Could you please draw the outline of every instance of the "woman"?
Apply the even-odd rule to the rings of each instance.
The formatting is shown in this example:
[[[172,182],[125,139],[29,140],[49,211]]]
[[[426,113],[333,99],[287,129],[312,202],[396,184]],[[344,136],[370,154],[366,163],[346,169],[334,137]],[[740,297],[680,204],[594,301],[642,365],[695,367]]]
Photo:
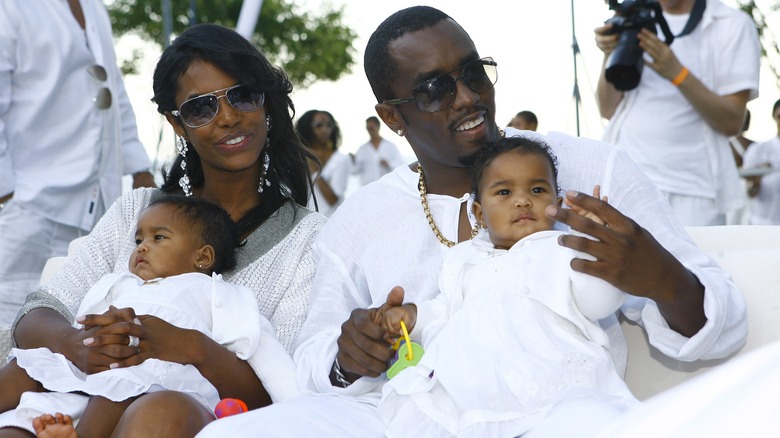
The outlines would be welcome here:
[[[178,155],[161,189],[138,189],[120,198],[107,212],[69,263],[43,288],[29,296],[14,325],[14,336],[19,348],[46,347],[65,356],[86,373],[138,364],[149,358],[194,365],[217,389],[221,398],[241,398],[251,409],[271,404],[281,382],[273,376],[290,375],[285,367],[290,357],[268,357],[268,365],[254,368],[199,332],[177,328],[157,318],[134,314],[131,308],[109,310],[104,315],[75,315],[84,294],[105,273],[127,271],[127,259],[135,247],[134,232],[138,215],[153,199],[173,193],[212,199],[222,205],[238,225],[244,244],[239,251],[237,268],[224,272],[224,279],[253,289],[261,313],[270,321],[280,342],[290,353],[306,313],[310,288],[315,266],[311,251],[312,240],[325,219],[305,208],[311,184],[306,160],[312,157],[297,138],[292,122],[293,106],[289,96],[293,88],[284,73],[272,65],[256,48],[234,31],[216,25],[202,24],[188,29],[163,52],[154,74],[154,101],[178,135]],[[215,417],[188,395],[167,391],[142,395],[129,406],[113,431],[91,431],[99,436],[192,436]],[[20,436],[20,429],[0,429],[0,436]],[[86,328],[78,330],[70,326],[76,316]],[[31,424],[6,422],[28,430]],[[132,336],[141,340],[130,347]]]
[[[341,141],[341,133],[338,124],[329,112],[318,110],[309,110],[301,116],[296,125],[296,129],[302,141],[318,159],[319,163],[315,161],[310,162],[310,170],[314,176],[315,182],[313,193],[308,203],[309,209],[316,210],[329,218],[343,201],[349,176],[351,172],[351,160],[344,154],[340,153],[337,149]]]

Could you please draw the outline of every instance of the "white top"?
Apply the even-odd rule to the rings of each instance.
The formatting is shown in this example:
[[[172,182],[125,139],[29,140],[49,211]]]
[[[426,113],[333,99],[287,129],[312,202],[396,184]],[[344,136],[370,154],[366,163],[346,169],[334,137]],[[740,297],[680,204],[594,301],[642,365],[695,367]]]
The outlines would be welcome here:
[[[417,304],[417,322],[412,332],[413,339],[421,337],[424,350],[420,363],[397,374],[384,386],[379,411],[388,428],[388,436],[398,436],[411,429],[421,436],[442,436],[441,428],[455,436],[519,436],[533,429],[559,401],[566,400],[575,392],[578,398],[589,392],[603,398],[612,397],[617,408],[621,409],[638,403],[617,372],[609,353],[609,337],[596,321],[612,314],[620,307],[625,294],[603,280],[573,271],[570,266],[571,258],[583,255],[557,244],[561,231],[542,231],[526,237],[507,250],[495,249],[484,232],[472,240],[457,245],[445,253],[439,284],[441,292],[437,297]],[[402,346],[397,355],[406,354]]]
[[[417,186],[419,175],[404,165],[375,183],[365,187],[351,196],[323,227],[315,244],[318,267],[311,298],[311,310],[301,332],[294,358],[298,366],[299,386],[318,392],[333,392],[358,396],[374,403],[378,400],[383,376],[376,379],[362,378],[346,389],[333,387],[328,376],[337,351],[336,340],[352,309],[376,307],[384,303],[390,290],[398,284],[406,289],[406,302],[419,302],[434,297],[438,292],[438,278],[446,246],[440,243],[433,233],[423,211]],[[744,299],[730,277],[694,244],[674,216],[662,195],[624,152],[598,141],[555,133],[546,136],[523,130],[524,135],[546,140],[559,158],[559,184],[562,189],[591,193],[594,185],[599,184],[612,205],[646,229],[687,268],[693,272],[705,287],[704,308],[707,319],[704,327],[693,338],[687,338],[669,329],[654,302],[647,299],[629,296],[621,309],[630,319],[640,320],[651,334],[651,342],[665,354],[685,361],[725,356],[744,344],[747,332]],[[456,239],[461,199],[431,193],[428,197],[431,212],[443,235],[451,240]],[[611,351],[619,374],[625,373],[627,349],[616,316],[611,316],[600,323],[611,338]],[[506,135],[519,135],[520,131],[507,127]]]
[[[137,135],[136,122],[116,61],[109,16],[101,0],[81,0],[87,30],[82,30],[73,16],[66,0],[38,0],[32,1],[0,0],[0,196],[14,191],[14,202],[55,222],[90,230],[106,209],[121,195],[121,175],[150,169],[150,161]],[[93,99],[104,86],[111,90],[112,102],[108,109],[99,109]],[[89,74],[88,68],[96,64],[103,66],[109,75],[107,81],[100,81]]]
[[[727,137],[714,131],[673,84],[645,65],[638,87],[625,93],[604,133],[604,140],[623,147],[657,186],[664,192],[715,199],[717,210],[723,213],[742,207],[745,201],[737,170]],[[760,47],[754,23],[747,15],[724,5],[719,0],[708,0],[702,21],[689,35],[675,39],[670,47],[682,64],[709,89],[721,96],[748,90],[752,99],[758,96]],[[687,21],[688,16],[664,14],[674,34],[679,34]]]
[[[258,353],[260,343],[275,343],[278,350],[283,350],[273,334],[269,322],[259,314],[252,291],[245,287],[224,282],[220,275],[207,276],[201,273],[189,273],[146,282],[130,272],[107,274],[89,290],[76,315],[103,314],[111,304],[118,308],[133,308],[136,315],[153,315],[181,328],[200,331],[232,351],[241,359],[246,360]],[[189,393],[207,408],[212,411],[220,399],[217,389],[193,366],[152,359],[132,367],[112,369],[89,375],[79,370],[62,355],[43,348],[27,350],[13,349],[18,365],[26,370],[29,375],[49,390],[57,392],[81,391],[91,395],[99,395],[118,402],[144,393],[166,389]],[[83,328],[79,323],[73,323],[78,328]]]
[[[355,161],[354,170],[359,176],[361,185],[365,185],[377,180],[399,166],[405,164],[404,160],[395,144],[383,138],[382,138],[378,147],[374,147],[371,140],[361,146],[355,154]],[[388,167],[385,167],[380,164],[380,160],[384,160],[388,163]]]
[[[756,225],[780,225],[780,137],[775,137],[763,143],[755,143],[748,148],[744,156],[743,169],[755,168],[768,164],[774,170],[766,174],[761,178],[760,189],[757,196],[752,198],[750,208],[750,223]]]
[[[315,180],[314,189],[307,206],[311,209],[315,210],[314,198],[316,196],[318,212],[329,218],[337,208],[343,203],[349,177],[352,172],[352,163],[350,157],[338,151],[335,151],[320,172],[311,176]],[[337,203],[329,205],[316,183],[317,178],[322,178],[327,181],[334,193],[338,198]]]

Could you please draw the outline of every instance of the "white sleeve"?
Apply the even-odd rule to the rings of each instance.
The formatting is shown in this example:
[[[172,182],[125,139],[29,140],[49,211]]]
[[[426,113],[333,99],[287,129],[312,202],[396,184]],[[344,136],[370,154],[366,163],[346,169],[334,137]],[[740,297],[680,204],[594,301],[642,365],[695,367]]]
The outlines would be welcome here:
[[[693,273],[705,288],[704,308],[707,319],[705,326],[693,338],[687,338],[670,329],[660,314],[656,304],[649,299],[628,296],[621,309],[628,318],[643,324],[648,334],[650,343],[669,356],[684,361],[724,357],[740,348],[746,340],[747,330],[746,305],[742,294],[729,275],[695,244],[675,216],[663,195],[622,149],[595,140],[558,133],[551,133],[541,139],[548,141],[559,158],[559,182],[562,190],[574,190],[591,194],[594,184],[600,184],[611,205],[645,229],[685,267]],[[613,346],[625,342],[621,339],[613,338]],[[516,131],[507,129],[508,135],[516,135]],[[622,333],[610,332],[622,337]]]
[[[328,183],[335,194],[341,199],[346,191],[349,177],[352,172],[352,164],[349,156],[336,152],[338,161],[332,172],[329,174]]]
[[[96,3],[93,16],[97,19],[103,21],[99,27],[102,44],[110,46],[103,50],[104,60],[107,69],[110,69],[111,85],[111,90],[115,94],[118,105],[120,129],[120,137],[122,146],[123,174],[127,175],[150,169],[151,165],[148,155],[138,136],[136,119],[126,91],[121,71],[117,66],[116,54],[113,48],[114,44],[109,15],[105,6],[100,3]]]
[[[390,164],[390,168],[393,169],[405,164],[405,162],[397,146],[393,142],[388,142],[390,147],[387,148],[389,155],[387,158],[388,163]]]
[[[689,270],[698,278],[705,290],[704,309],[707,320],[704,327],[693,337],[687,338],[670,329],[654,302],[646,298],[628,297],[622,308],[624,314],[629,318],[642,324],[646,330],[651,344],[668,356],[684,361],[721,358],[735,351],[745,343],[747,334],[746,306],[743,295],[729,275],[696,245],[675,217],[668,204],[657,189],[623,151],[615,150],[612,170],[607,175],[609,191],[602,194],[609,196],[610,203],[622,213],[631,218],[648,231]]]
[[[151,170],[151,162],[145,149],[138,136],[138,132],[136,123],[136,119],[122,80],[119,79],[117,91],[120,111],[123,166],[123,174],[128,175],[143,171]]]
[[[329,376],[338,350],[336,341],[341,333],[341,324],[349,318],[352,309],[363,309],[371,307],[372,301],[366,289],[361,290],[356,284],[362,274],[358,272],[350,274],[340,258],[331,252],[329,245],[319,239],[315,244],[315,252],[318,265],[313,285],[310,303],[310,311],[299,337],[300,345],[295,349],[294,358],[297,369],[297,377],[298,385],[301,390],[310,390],[317,393],[335,393],[353,396],[359,396],[371,393],[385,381],[384,375],[374,378],[362,377],[346,388],[332,386]]]
[[[9,33],[15,28],[8,21],[8,14],[0,4],[0,197],[14,191],[13,169],[11,164],[10,153],[6,129],[6,119],[12,98],[12,76],[16,66],[16,59],[15,55],[16,49],[15,36]]]

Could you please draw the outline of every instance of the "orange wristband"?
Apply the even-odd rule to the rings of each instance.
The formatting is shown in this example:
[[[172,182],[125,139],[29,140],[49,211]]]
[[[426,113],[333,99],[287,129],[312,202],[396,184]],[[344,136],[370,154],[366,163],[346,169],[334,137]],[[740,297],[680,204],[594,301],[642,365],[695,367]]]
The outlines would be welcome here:
[[[686,67],[683,67],[681,71],[680,72],[671,82],[676,86],[678,86],[688,77],[689,71]]]

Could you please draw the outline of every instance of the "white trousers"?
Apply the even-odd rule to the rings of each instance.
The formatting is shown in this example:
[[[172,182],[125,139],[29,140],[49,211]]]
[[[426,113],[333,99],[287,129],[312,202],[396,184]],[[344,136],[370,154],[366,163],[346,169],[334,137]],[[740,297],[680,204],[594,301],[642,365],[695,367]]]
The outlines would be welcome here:
[[[663,192],[673,211],[683,226],[705,226],[726,225],[726,214],[718,211],[714,199]]]
[[[316,437],[358,437],[363,438],[384,437],[384,426],[378,415],[374,405],[365,403],[331,394],[314,394],[306,392],[291,399],[245,413],[220,419],[211,423],[196,436],[198,438],[249,437],[277,437],[281,438]]]
[[[37,288],[41,272],[47,260],[52,257],[66,255],[69,242],[86,233],[78,228],[60,224],[19,207],[11,199],[0,211],[0,326],[12,323],[26,296]]]

